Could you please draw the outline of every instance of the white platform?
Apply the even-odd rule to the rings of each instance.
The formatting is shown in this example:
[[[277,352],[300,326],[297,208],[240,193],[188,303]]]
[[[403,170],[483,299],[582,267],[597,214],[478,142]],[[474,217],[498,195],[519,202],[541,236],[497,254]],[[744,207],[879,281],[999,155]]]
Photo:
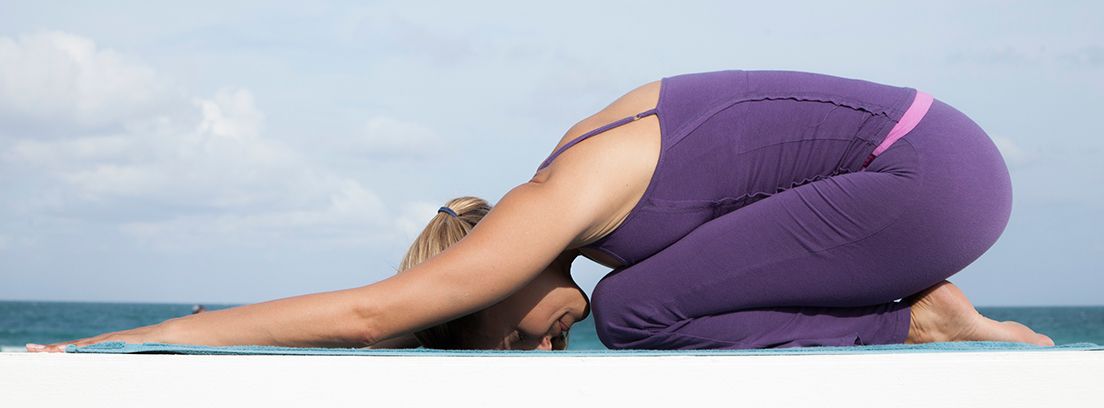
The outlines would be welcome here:
[[[446,407],[645,407],[826,407],[1104,407],[1104,352],[1054,351],[1046,352],[1004,352],[775,356],[471,357],[267,356],[102,355],[84,354],[0,353],[0,407],[74,406],[147,407],[277,406]]]

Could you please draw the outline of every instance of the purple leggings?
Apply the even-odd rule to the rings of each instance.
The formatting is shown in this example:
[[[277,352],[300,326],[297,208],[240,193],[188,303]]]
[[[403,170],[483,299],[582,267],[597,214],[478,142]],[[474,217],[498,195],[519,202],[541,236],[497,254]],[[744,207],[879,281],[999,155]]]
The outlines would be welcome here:
[[[592,308],[600,341],[612,349],[727,349],[904,343],[910,328],[910,306],[902,299],[944,280],[976,260],[993,245],[1006,226],[1011,212],[1011,183],[1006,164],[993,142],[974,121],[937,98],[917,126],[874,159],[865,170],[840,174],[784,190],[705,223],[658,253],[604,277],[594,289]]]

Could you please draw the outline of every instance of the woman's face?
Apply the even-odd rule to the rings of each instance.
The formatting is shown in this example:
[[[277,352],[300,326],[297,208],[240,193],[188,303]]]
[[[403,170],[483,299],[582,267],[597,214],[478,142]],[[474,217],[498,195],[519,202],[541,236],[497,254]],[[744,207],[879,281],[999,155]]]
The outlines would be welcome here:
[[[565,252],[548,266],[529,284],[502,301],[478,313],[476,317],[477,325],[476,333],[471,333],[478,348],[520,350],[561,350],[567,347],[567,330],[575,323],[585,318],[589,313],[589,305],[585,295],[570,276],[570,264],[578,253],[570,250]]]

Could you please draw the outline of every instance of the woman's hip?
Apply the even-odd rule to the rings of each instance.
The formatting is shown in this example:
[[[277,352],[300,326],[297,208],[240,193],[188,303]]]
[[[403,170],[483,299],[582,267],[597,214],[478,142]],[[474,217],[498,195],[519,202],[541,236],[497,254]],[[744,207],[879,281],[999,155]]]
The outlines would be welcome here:
[[[1010,176],[1004,160],[995,144],[977,123],[961,112],[936,98],[927,113],[913,129],[878,156],[864,171],[883,172],[906,175],[915,183],[908,197],[902,197],[901,205],[907,206],[894,226],[884,231],[890,241],[913,242],[926,255],[947,257],[947,261],[963,267],[989,249],[1003,232],[1011,216],[1012,192]]]

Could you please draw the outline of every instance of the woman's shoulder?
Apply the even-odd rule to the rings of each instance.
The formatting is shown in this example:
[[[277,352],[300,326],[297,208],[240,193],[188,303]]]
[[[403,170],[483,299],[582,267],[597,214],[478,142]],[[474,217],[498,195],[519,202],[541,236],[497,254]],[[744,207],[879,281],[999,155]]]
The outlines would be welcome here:
[[[587,208],[593,211],[587,218],[595,220],[572,245],[589,242],[614,228],[627,214],[644,193],[657,166],[662,144],[659,120],[654,114],[620,125],[596,134],[564,150],[547,165],[536,172],[530,181],[536,183],[553,183],[572,186],[580,192],[574,198],[580,208]],[[659,99],[661,81],[654,81],[635,88],[611,103],[600,111],[580,121],[570,129],[553,151],[558,151],[563,145],[588,132],[614,122],[655,108]]]
[[[657,80],[639,86],[621,96],[596,113],[581,120],[569,129],[560,143],[564,143],[590,130],[626,117],[654,108],[658,103],[662,80]]]
[[[616,121],[656,107],[658,103],[662,80],[656,80],[639,86],[617,98],[601,110],[577,122],[569,128],[552,150],[554,152],[573,140],[595,129]],[[541,181],[547,178],[549,171],[538,171],[532,181]],[[567,154],[573,150],[592,150],[581,146],[574,146],[566,150],[563,154]],[[625,131],[626,129],[615,128],[602,133],[616,133]],[[591,137],[611,139],[608,135],[599,134]]]

